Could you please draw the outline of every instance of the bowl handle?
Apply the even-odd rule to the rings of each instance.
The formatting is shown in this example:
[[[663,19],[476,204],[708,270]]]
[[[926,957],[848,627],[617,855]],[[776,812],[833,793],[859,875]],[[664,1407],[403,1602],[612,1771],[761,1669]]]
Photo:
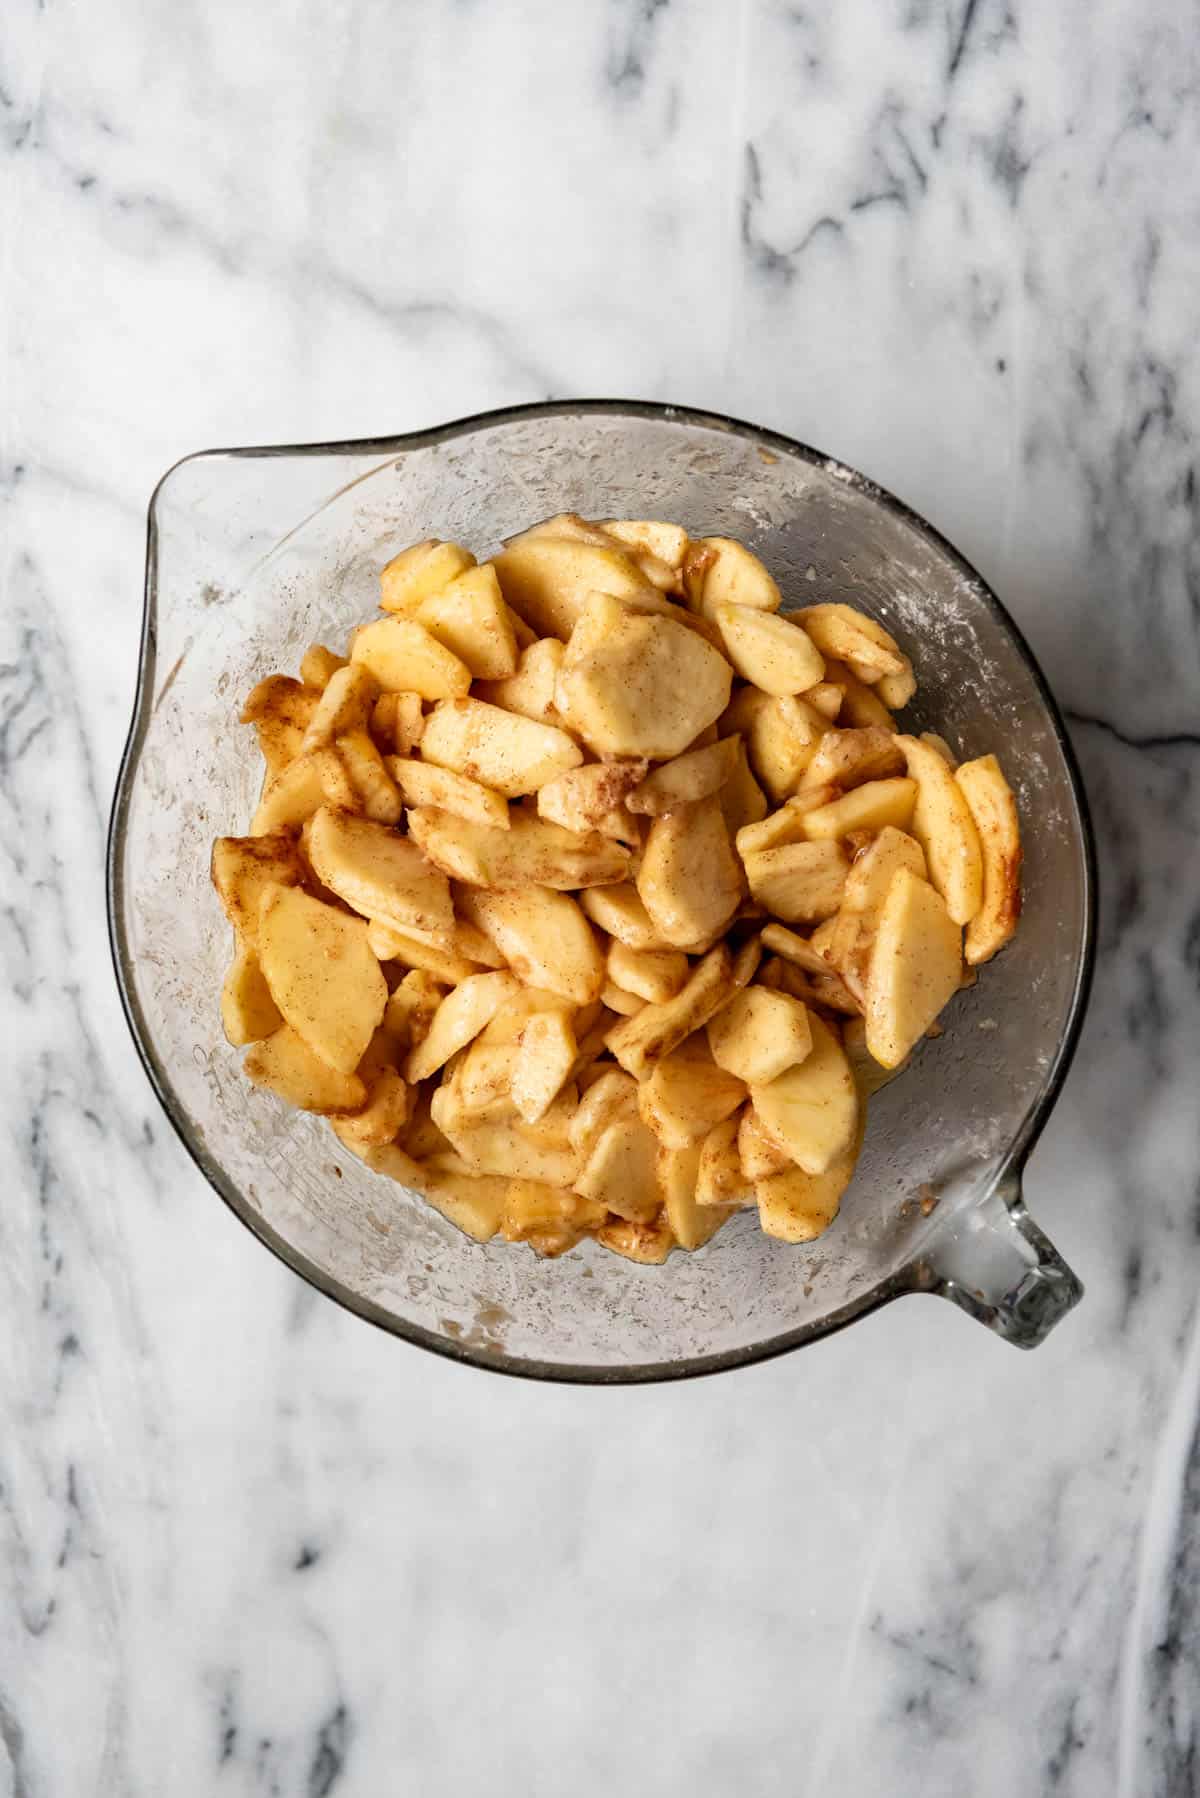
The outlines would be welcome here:
[[[943,1238],[934,1242],[915,1270],[920,1288],[946,1298],[1010,1343],[1025,1349],[1037,1347],[1083,1296],[1083,1285],[1028,1213],[1023,1202],[1020,1170],[1009,1170],[982,1202],[963,1211]]]

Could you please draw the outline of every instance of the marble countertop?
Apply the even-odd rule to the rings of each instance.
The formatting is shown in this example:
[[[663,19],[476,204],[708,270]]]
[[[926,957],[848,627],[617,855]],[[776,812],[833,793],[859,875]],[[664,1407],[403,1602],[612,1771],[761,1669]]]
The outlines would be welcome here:
[[[0,1793],[27,1798],[82,1794],[645,1794],[1183,1798],[1200,1781],[1200,1320],[1200,1141],[1200,651],[1198,43],[1188,9],[1163,0],[1036,6],[1029,0],[705,4],[705,0],[176,1],[18,0],[0,22],[3,603],[0,607],[0,1109],[5,1171],[0,1199]],[[1103,907],[1096,992],[1073,1074],[1028,1172],[1030,1206],[1087,1284],[1086,1301],[1034,1355],[1020,1355],[944,1305],[911,1298],[796,1357],[680,1388],[590,1392],[497,1380],[405,1348],[332,1306],[274,1261],[216,1201],[160,1114],[129,1042],[109,968],[101,874],[107,811],[134,690],[147,495],[167,464],[204,445],[392,434],[500,403],[582,393],[672,399],[758,420],[858,465],[934,519],[992,581],[1024,627],[1068,713],[1099,829]]]

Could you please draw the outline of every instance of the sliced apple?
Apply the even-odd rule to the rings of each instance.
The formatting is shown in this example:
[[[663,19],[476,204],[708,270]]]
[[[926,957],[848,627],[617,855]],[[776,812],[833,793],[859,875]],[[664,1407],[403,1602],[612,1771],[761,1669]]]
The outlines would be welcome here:
[[[366,729],[360,728],[345,733],[337,738],[334,747],[354,793],[353,809],[369,820],[384,825],[394,825],[400,822],[403,810],[401,796],[380,752]]]
[[[658,1152],[658,1180],[664,1196],[666,1218],[676,1242],[684,1250],[695,1251],[703,1247],[732,1216],[737,1206],[700,1206],[697,1200],[697,1184],[701,1155],[700,1142],[679,1146],[660,1145]]]
[[[770,1082],[751,1087],[751,1102],[765,1129],[805,1172],[821,1175],[852,1143],[858,1123],[859,1099],[852,1072],[837,1035],[814,1013],[809,1014],[812,1047],[807,1057]]]
[[[607,957],[608,977],[626,990],[649,1002],[661,1003],[675,996],[685,985],[690,970],[686,954],[677,950],[634,950],[618,939],[610,944]]]
[[[743,545],[728,537],[714,536],[691,541],[683,565],[683,584],[688,605],[696,612],[715,620],[717,607],[724,602],[773,613],[778,611],[782,602],[779,588],[759,558]]]
[[[606,834],[612,815],[644,778],[648,764],[643,758],[592,763],[571,769],[543,785],[537,792],[538,815],[573,831],[600,830]]]
[[[445,986],[426,970],[415,969],[406,974],[389,998],[384,1015],[383,1028],[391,1039],[398,1066],[405,1053],[425,1039],[446,991]]]
[[[667,617],[635,611],[600,593],[590,599],[567,646],[557,690],[557,706],[568,724],[597,755],[665,759],[683,753],[703,729],[719,717],[728,704],[732,676],[728,662],[699,635]]]
[[[390,560],[381,572],[381,609],[403,617],[413,617],[425,599],[443,588],[475,562],[474,555],[457,544],[432,538],[412,545]]]
[[[860,785],[864,782],[904,774],[906,761],[898,745],[894,731],[877,726],[832,730],[822,738],[805,773],[805,786],[819,786],[832,782],[845,789]]]
[[[747,1105],[740,1115],[737,1139],[739,1160],[745,1179],[751,1184],[794,1165],[791,1155],[767,1132],[752,1105]]]
[[[338,736],[367,727],[380,691],[380,684],[372,672],[360,663],[349,662],[330,677],[311,716],[302,745],[304,752],[329,746]]]
[[[880,697],[878,685],[873,687],[860,679],[846,662],[837,660],[826,653],[826,670],[827,680],[837,685],[842,691],[842,701],[837,716],[840,727],[849,728],[880,728],[893,731],[897,728],[890,712]]]
[[[518,666],[518,651],[511,613],[503,598],[494,568],[489,564],[468,569],[421,603],[416,620],[467,666],[473,679],[500,680],[514,675]]]
[[[735,771],[741,748],[741,738],[734,735],[692,749],[664,763],[643,779],[626,801],[629,810],[637,815],[661,816],[683,805],[691,804],[718,792]]]
[[[663,1201],[657,1170],[657,1138],[636,1114],[602,1126],[574,1183],[574,1189],[587,1198],[601,1204],[614,1215],[635,1223],[650,1222],[660,1211]]]
[[[843,1045],[863,1099],[867,1100],[891,1081],[907,1064],[906,1060],[893,1068],[886,1068],[876,1061],[867,1046],[867,1026],[864,1018],[860,1017],[847,1020],[843,1028]]]
[[[748,706],[745,730],[747,751],[752,768],[770,798],[778,804],[797,791],[804,779],[817,747],[830,726],[822,714],[798,696],[768,696],[759,694],[755,688],[745,688],[739,698],[754,695],[754,703]]]
[[[415,808],[407,814],[410,835],[434,864],[452,877],[468,884],[506,890],[534,884],[566,890],[619,883],[627,879],[630,865],[629,851],[597,834],[572,833],[522,810],[513,811],[509,831],[472,824],[432,808]]]
[[[246,699],[240,717],[241,722],[254,724],[260,749],[266,763],[268,779],[274,777],[302,752],[306,732],[318,704],[318,694],[308,686],[283,675],[272,675],[257,684]]]
[[[783,1170],[758,1181],[755,1186],[760,1226],[765,1234],[788,1243],[801,1243],[814,1240],[830,1227],[839,1212],[842,1196],[852,1180],[857,1157],[856,1142],[819,1174],[813,1174],[798,1166]]]
[[[775,917],[787,923],[815,922],[835,915],[841,903],[848,864],[840,845],[835,842],[804,842],[753,852],[744,861],[746,876],[754,897]]]
[[[682,526],[664,521],[646,520],[609,520],[604,523],[603,529],[630,550],[646,552],[670,570],[674,578],[673,584],[678,586],[689,542],[687,533]]]
[[[380,962],[397,962],[408,968],[422,970],[444,985],[454,985],[473,974],[487,971],[487,964],[481,964],[463,955],[454,948],[431,942],[375,918],[368,921],[368,944]]]
[[[366,1102],[366,1085],[354,1072],[339,1072],[316,1054],[293,1028],[285,1023],[267,1038],[252,1043],[242,1063],[244,1071],[253,1084],[268,1089],[297,1109],[326,1114],[356,1109]]]
[[[432,807],[453,816],[501,830],[509,829],[509,807],[501,795],[465,775],[431,762],[397,756],[388,758],[387,767],[406,805],[413,807]]]
[[[568,538],[526,534],[492,560],[505,600],[538,634],[567,640],[590,594],[637,595],[648,586],[633,560],[615,542],[589,543]]]
[[[384,617],[363,627],[356,633],[351,650],[351,664],[366,668],[383,689],[396,692],[411,691],[428,701],[463,697],[470,688],[471,672],[464,662],[415,619]]]
[[[233,926],[240,945],[252,947],[257,938],[260,905],[263,893],[272,885],[299,886],[304,880],[304,868],[294,838],[287,832],[280,831],[246,837],[222,837],[215,840],[211,855],[211,878],[226,915]]]
[[[481,701],[541,723],[554,724],[559,721],[555,705],[556,686],[565,651],[563,643],[554,638],[541,638],[522,649],[516,672],[505,679],[477,683],[475,694]]]
[[[674,998],[658,1005],[646,1005],[636,1016],[624,1019],[609,1031],[605,1040],[615,1059],[632,1075],[641,1078],[652,1062],[669,1053],[716,1014],[737,989],[733,963],[727,948],[722,942],[709,951],[694,968],[685,987]]]
[[[980,908],[968,924],[965,942],[965,959],[972,966],[987,962],[1013,937],[1021,911],[1021,843],[1016,802],[995,756],[990,754],[959,766],[955,778],[971,811],[981,847],[983,874],[983,890]]]
[[[862,682],[872,685],[886,675],[901,676],[912,669],[892,636],[876,621],[857,609],[843,603],[824,603],[801,609],[796,616],[823,655],[845,662]]]
[[[892,779],[870,780],[839,798],[808,813],[804,820],[805,835],[812,841],[836,840],[856,831],[878,831],[888,826],[905,830],[914,818],[918,792],[917,782],[907,776]]]
[[[824,678],[825,666],[820,653],[801,625],[787,618],[749,606],[725,602],[717,605],[713,612],[729,658],[739,676],[769,695],[798,695]]]
[[[864,997],[868,967],[880,915],[895,873],[902,867],[923,879],[927,871],[924,853],[914,838],[891,826],[882,829],[871,845],[854,861],[847,876],[843,900],[830,941],[829,958],[861,1001]]]
[[[514,977],[501,971],[471,976],[452,990],[440,1004],[424,1040],[409,1052],[404,1072],[410,1084],[426,1079],[483,1030],[500,1006],[518,990]]]
[[[312,867],[322,882],[362,916],[381,920],[401,931],[423,932],[437,940],[449,939],[454,927],[453,907],[447,877],[427,861],[415,844],[385,827],[324,806],[313,818],[308,841]]]
[[[917,796],[911,819],[911,834],[922,844],[928,863],[930,879],[945,900],[952,920],[967,925],[980,909],[983,897],[983,861],[979,835],[964,789],[936,749],[912,736],[900,736],[897,740],[906,758],[909,772],[917,784]],[[904,820],[890,819],[894,823],[904,826]]]
[[[705,941],[726,928],[737,909],[743,894],[741,870],[733,851],[718,798],[713,795],[654,820],[645,843],[636,880],[637,891],[659,935],[667,943],[684,948]]]
[[[452,769],[509,798],[530,794],[564,771],[578,766],[584,758],[576,742],[564,731],[474,699],[461,699],[439,705],[427,719],[421,747],[422,758]]]
[[[798,1000],[783,992],[752,985],[739,993],[707,1025],[707,1036],[715,1064],[749,1085],[765,1085],[807,1057],[811,1050],[812,1038],[807,1008]]]
[[[729,740],[737,743],[737,752],[729,777],[721,788],[719,797],[731,838],[735,838],[745,826],[761,821],[766,815],[768,808],[766,798],[750,768],[744,743],[738,735]]]
[[[371,733],[384,751],[406,757],[419,745],[424,729],[424,713],[420,695],[413,693],[383,693],[376,701],[371,716]]]
[[[514,891],[466,891],[459,896],[463,914],[495,944],[519,978],[529,986],[560,994],[576,1005],[585,1005],[598,998],[604,983],[604,963],[595,934],[574,897],[533,884]]]
[[[899,710],[908,704],[916,694],[917,686],[913,665],[907,656],[902,656],[903,667],[899,672],[886,674],[877,683],[878,696],[890,710]]]
[[[839,790],[831,785],[803,789],[771,814],[739,831],[735,846],[741,858],[756,852],[807,840],[802,820],[811,812],[839,797]]]
[[[644,1265],[659,1265],[664,1264],[675,1245],[675,1240],[664,1209],[652,1221],[641,1223],[614,1217],[595,1231],[597,1241],[604,1247],[625,1259]]]
[[[254,950],[241,945],[237,950],[222,987],[221,1012],[224,1034],[232,1046],[241,1047],[269,1036],[281,1026],[283,1018],[273,999]]]
[[[527,1123],[536,1123],[541,1119],[570,1077],[577,1053],[577,1041],[569,1018],[563,1010],[549,1010],[532,1015],[522,1033],[519,1050],[511,1069],[511,1090],[516,1109]]]
[[[304,685],[318,695],[322,692],[334,674],[348,665],[347,658],[340,656],[324,645],[319,643],[310,645],[303,655],[300,665],[300,678]]]
[[[705,1136],[701,1145],[694,1190],[695,1203],[703,1207],[740,1208],[754,1202],[753,1188],[743,1171],[737,1145],[742,1113],[738,1113],[715,1125]]]
[[[594,887],[580,893],[580,903],[591,921],[621,943],[634,950],[659,950],[666,946],[644,905],[634,885],[627,882]]]
[[[322,1060],[341,1073],[351,1074],[356,1068],[382,1018],[389,994],[380,967],[368,944],[365,923],[315,899],[295,887],[269,886],[261,898],[257,945],[261,966],[272,996],[284,1018]]]
[[[746,1098],[746,1083],[715,1064],[703,1033],[698,1033],[661,1058],[638,1087],[639,1113],[663,1144],[676,1147],[699,1142],[713,1124],[736,1113]]]
[[[903,867],[895,873],[879,917],[866,986],[865,1012],[867,1049],[883,1067],[895,1068],[904,1060],[960,986],[962,966],[962,930],[950,916],[944,901],[930,884]]]

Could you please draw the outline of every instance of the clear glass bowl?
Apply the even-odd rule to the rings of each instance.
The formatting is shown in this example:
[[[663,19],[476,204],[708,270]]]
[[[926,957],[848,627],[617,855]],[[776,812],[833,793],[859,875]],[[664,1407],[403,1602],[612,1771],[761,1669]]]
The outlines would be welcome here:
[[[215,1189],[267,1246],[316,1287],[393,1333],[452,1357],[510,1373],[604,1382],[673,1378],[744,1364],[812,1341],[904,1292],[941,1294],[1019,1346],[1034,1346],[1081,1295],[1079,1283],[1023,1209],[1020,1171],[1064,1077],[1083,1011],[1092,960],[1094,872],[1086,804],[1060,718],[1027,646],[986,584],[930,526],[855,472],[787,439],[722,417],[629,402],[571,402],[510,409],[393,440],[204,453],[181,461],[161,482],[150,503],[144,632],[134,718],[114,800],[109,847],[109,915],[116,973],[136,1044],[166,1113]],[[414,1196],[346,1155],[326,1125],[249,1086],[221,1032],[218,997],[231,937],[207,876],[211,838],[247,828],[261,775],[258,756],[236,718],[241,696],[266,672],[294,671],[308,642],[337,644],[377,603],[377,569],[397,546],[430,533],[464,541],[482,557],[518,528],[565,508],[591,516],[659,516],[746,540],[768,563],[792,604],[843,596],[877,614],[914,654],[921,686],[910,724],[942,730],[965,755],[997,750],[1019,797],[1025,845],[1025,911],[1017,939],[947,1011],[944,1036],[924,1043],[909,1070],[874,1098],[860,1168],[833,1227],[810,1247],[787,1247],[764,1236],[746,1212],[698,1254],[674,1253],[664,1267],[637,1267],[588,1243],[561,1260],[541,1263],[526,1246],[475,1245]]]

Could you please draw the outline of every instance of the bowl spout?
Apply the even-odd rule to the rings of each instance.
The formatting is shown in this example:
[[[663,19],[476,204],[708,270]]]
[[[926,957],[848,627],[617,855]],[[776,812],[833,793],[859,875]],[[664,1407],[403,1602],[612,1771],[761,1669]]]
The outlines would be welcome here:
[[[1025,1208],[1019,1172],[1009,1170],[980,1202],[964,1211],[944,1237],[932,1243],[913,1271],[914,1287],[947,1299],[1016,1347],[1036,1348],[1082,1298],[1084,1286]]]

